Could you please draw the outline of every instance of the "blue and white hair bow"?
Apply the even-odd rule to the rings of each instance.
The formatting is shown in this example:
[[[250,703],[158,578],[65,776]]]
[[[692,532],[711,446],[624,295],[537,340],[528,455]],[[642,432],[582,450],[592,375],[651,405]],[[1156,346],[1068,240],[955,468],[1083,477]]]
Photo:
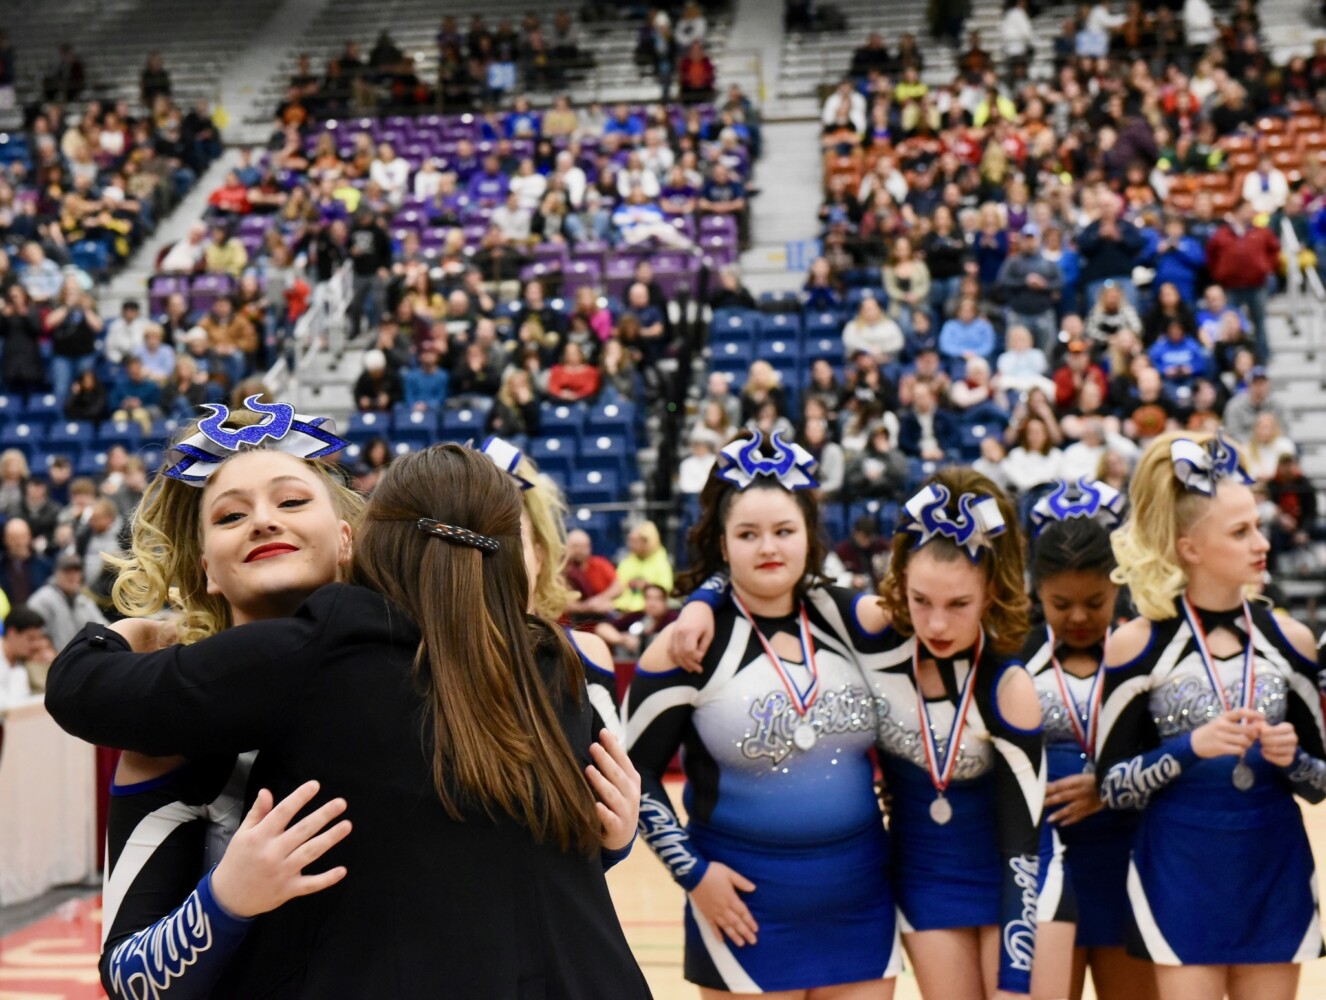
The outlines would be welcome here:
[[[1067,521],[1076,518],[1096,519],[1109,529],[1116,528],[1122,521],[1127,498],[1108,484],[1083,477],[1074,482],[1063,480],[1056,481],[1054,489],[1042,497],[1033,507],[1030,514],[1033,537],[1038,537],[1051,523]]]
[[[519,484],[522,490],[528,490],[535,486],[534,482],[523,477],[516,471],[523,457],[523,451],[501,437],[490,436],[476,449],[495,464],[500,469],[510,474]]]
[[[202,404],[210,414],[199,421],[198,432],[173,447],[181,458],[164,471],[164,475],[201,488],[225,460],[242,451],[263,448],[280,451],[302,459],[320,459],[343,449],[349,443],[334,434],[334,424],[329,418],[303,416],[295,413],[292,405],[285,403],[264,404],[256,394],[247,398],[244,405],[251,412],[265,417],[262,422],[235,429],[224,427],[230,416],[229,407],[217,404]]]
[[[958,499],[958,515],[951,518],[947,509],[952,494],[945,486],[935,483],[925,487],[904,504],[903,527],[918,536],[917,548],[939,537],[947,538],[966,551],[973,562],[978,561],[981,548],[992,546],[992,539],[1008,529],[996,497],[964,492]]]
[[[1241,466],[1238,453],[1220,428],[1206,445],[1200,445],[1190,439],[1182,438],[1176,440],[1171,444],[1170,453],[1175,476],[1187,490],[1213,497],[1217,486],[1222,479],[1229,479],[1244,485],[1252,485],[1255,481]]]
[[[760,453],[762,438],[759,434],[748,439],[738,439],[728,444],[718,454],[717,476],[742,490],[750,486],[758,476],[774,478],[787,490],[812,489],[820,486],[813,474],[816,462],[813,456],[798,444],[784,442],[776,430],[771,437],[772,455],[767,457]]]

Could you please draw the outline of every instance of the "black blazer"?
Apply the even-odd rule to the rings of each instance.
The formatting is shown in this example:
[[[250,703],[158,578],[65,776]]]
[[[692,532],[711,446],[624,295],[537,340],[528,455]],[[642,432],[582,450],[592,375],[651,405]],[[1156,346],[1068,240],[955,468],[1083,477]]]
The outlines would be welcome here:
[[[47,707],[64,729],[91,742],[157,755],[205,756],[260,749],[247,799],[266,786],[279,800],[309,778],[323,783],[319,801],[343,795],[355,828],[348,838],[326,855],[319,868],[345,864],[349,873],[340,884],[258,918],[213,998],[488,998],[498,1000],[634,1000],[650,993],[627,945],[608,892],[599,856],[583,856],[536,844],[523,826],[474,813],[461,823],[448,818],[432,785],[431,724],[411,666],[421,635],[412,621],[380,595],[363,588],[333,583],[317,591],[293,617],[236,627],[191,646],[133,655],[118,634],[90,625],[63,651],[48,676]],[[562,705],[563,725],[573,727],[572,749],[585,760],[591,738],[588,702],[582,689],[580,710]]]

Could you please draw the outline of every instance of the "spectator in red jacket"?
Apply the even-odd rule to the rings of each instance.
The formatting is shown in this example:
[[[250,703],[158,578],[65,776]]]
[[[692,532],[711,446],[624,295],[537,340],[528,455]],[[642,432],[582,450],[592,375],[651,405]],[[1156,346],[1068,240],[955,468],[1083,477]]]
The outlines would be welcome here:
[[[1207,243],[1207,263],[1212,281],[1225,288],[1230,304],[1236,308],[1246,307],[1254,329],[1258,361],[1265,364],[1269,353],[1265,323],[1270,280],[1278,269],[1281,246],[1277,237],[1270,229],[1252,224],[1255,210],[1248,200],[1241,200],[1233,212]]]
[[[707,55],[701,42],[694,41],[678,63],[679,96],[683,103],[696,103],[713,100],[716,75],[715,67]]]
[[[1108,382],[1102,369],[1092,361],[1088,345],[1085,340],[1074,340],[1067,345],[1064,361],[1054,373],[1053,378],[1055,389],[1055,407],[1061,413],[1065,412],[1076,404],[1083,384],[1088,380],[1098,382],[1102,399],[1108,395]]]
[[[211,207],[224,216],[236,216],[248,214],[251,210],[247,187],[242,182],[237,171],[229,171],[226,176],[224,183],[211,194],[208,200]]]
[[[560,363],[552,366],[549,377],[548,394],[555,399],[570,402],[577,402],[595,396],[600,388],[600,374],[597,367],[586,363],[583,349],[577,342],[569,342],[564,347]]]

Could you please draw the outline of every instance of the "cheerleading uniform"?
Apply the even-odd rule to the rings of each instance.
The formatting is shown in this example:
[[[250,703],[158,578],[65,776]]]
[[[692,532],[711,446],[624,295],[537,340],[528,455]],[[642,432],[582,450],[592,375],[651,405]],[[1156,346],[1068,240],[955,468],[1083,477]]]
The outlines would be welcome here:
[[[1231,755],[1200,759],[1192,749],[1192,732],[1231,706],[1244,705],[1244,655],[1211,660],[1224,692],[1215,693],[1195,631],[1185,620],[1181,604],[1179,616],[1151,623],[1150,642],[1132,662],[1108,669],[1100,725],[1098,761],[1102,797],[1113,809],[1142,810],[1127,883],[1133,918],[1128,950],[1161,965],[1184,965],[1306,962],[1323,954],[1313,859],[1295,793],[1314,803],[1326,797],[1326,741],[1316,663],[1303,657],[1285,637],[1271,609],[1255,603],[1250,608],[1255,674],[1252,704],[1272,725],[1290,721],[1300,740],[1294,763],[1283,768],[1265,761],[1255,743],[1241,762]],[[1224,624],[1248,640],[1241,610],[1233,619],[1226,613],[1197,612],[1207,633]],[[1240,769],[1253,780],[1245,791],[1236,786]]]
[[[1124,947],[1131,918],[1126,889],[1129,857],[1137,824],[1136,814],[1105,810],[1063,828],[1045,821],[1041,827],[1040,875],[1038,917],[1041,922],[1055,921],[1077,923],[1076,945],[1083,948]],[[1062,676],[1074,705],[1066,704],[1052,662],[1047,630],[1043,625],[1030,634],[1023,652],[1027,669],[1032,675],[1040,700],[1047,755],[1047,780],[1051,782],[1090,771],[1089,759],[1068,713],[1076,712],[1084,733],[1090,730],[1084,715],[1099,693],[1093,686],[1097,678],[1080,678],[1066,672]],[[1099,646],[1094,653],[1104,655]]]
[[[568,628],[566,633],[584,668],[589,704],[593,712],[593,732],[595,739],[604,727],[621,739],[623,734],[620,716],[620,700],[615,672],[606,670],[590,658],[578,645],[576,630]]]
[[[887,628],[881,638],[884,648],[861,660],[877,704],[878,741],[890,802],[890,831],[894,847],[892,875],[905,932],[993,925],[1001,929],[999,989],[1028,993],[1035,945],[1039,830],[1045,787],[1045,764],[1041,731],[1016,729],[1001,717],[995,697],[1000,680],[1007,671],[1023,669],[1017,660],[1004,658],[985,644],[974,679],[950,782],[943,795],[949,809],[936,812],[937,793],[929,768],[913,669],[918,640]],[[971,652],[948,659],[935,658],[947,697],[925,702],[938,760],[945,760],[959,705],[972,672]]]
[[[211,872],[241,820],[243,795],[253,755],[214,757],[188,762],[157,778],[130,785],[112,784],[108,832],[107,870],[103,894],[103,949],[99,968],[103,985],[112,1000],[140,1000],[150,997],[206,998],[243,940],[252,921],[232,915],[217,902],[211,888]]]
[[[880,643],[862,628],[855,612],[855,595],[837,588],[814,588],[803,601],[813,672],[807,662],[772,661],[760,633],[801,635],[802,617],[754,618],[758,633],[731,597],[717,602],[714,637],[699,672],[636,673],[626,697],[627,749],[642,778],[640,834],[687,892],[698,886],[710,862],[719,861],[751,880],[757,888],[743,897],[759,927],[757,944],[732,949],[689,902],[685,912],[685,977],[700,986],[735,992],[796,990],[896,976],[901,964],[893,898],[886,875],[890,847],[873,786],[874,706],[855,659]],[[684,798],[689,820],[683,828],[662,783],[663,774],[680,746],[686,779]]]

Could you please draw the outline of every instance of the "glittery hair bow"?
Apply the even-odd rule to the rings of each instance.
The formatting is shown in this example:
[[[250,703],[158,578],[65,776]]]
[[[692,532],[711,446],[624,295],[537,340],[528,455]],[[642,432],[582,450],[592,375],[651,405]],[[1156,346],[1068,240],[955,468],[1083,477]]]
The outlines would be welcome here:
[[[491,435],[476,449],[488,458],[500,469],[510,474],[519,484],[522,490],[528,490],[535,486],[534,482],[523,477],[516,471],[523,457],[523,451],[504,439]],[[466,446],[473,447],[472,441]]]
[[[1111,530],[1122,522],[1126,498],[1108,484],[1083,477],[1074,482],[1063,480],[1056,481],[1054,489],[1042,497],[1033,507],[1030,513],[1033,538],[1039,536],[1051,523],[1062,522],[1077,518],[1096,519]]]
[[[761,436],[735,440],[723,448],[719,453],[717,475],[741,490],[748,488],[758,476],[773,477],[788,490],[812,489],[819,485],[813,474],[816,463],[814,457],[801,446],[783,441],[778,431],[771,435],[772,456],[760,454]]]
[[[947,509],[951,496],[947,488],[939,484],[931,484],[924,488],[904,504],[903,527],[918,537],[917,548],[938,537],[945,537],[966,550],[973,563],[978,559],[982,548],[992,546],[992,539],[1006,531],[1007,525],[995,497],[964,492],[958,499],[958,515],[952,518]]]
[[[197,432],[174,447],[180,458],[163,472],[167,476],[201,488],[226,459],[241,451],[262,448],[279,451],[304,459],[321,459],[346,447],[347,442],[334,434],[334,423],[328,418],[297,415],[290,403],[263,404],[257,394],[244,400],[248,411],[263,417],[262,422],[235,429],[224,427],[230,416],[229,407],[217,404],[202,404],[210,414],[199,421]]]
[[[1187,490],[1213,497],[1217,486],[1222,479],[1230,479],[1244,485],[1250,485],[1255,481],[1241,466],[1238,453],[1220,428],[1209,442],[1202,446],[1187,438],[1176,439],[1171,445],[1170,454],[1175,476]]]

